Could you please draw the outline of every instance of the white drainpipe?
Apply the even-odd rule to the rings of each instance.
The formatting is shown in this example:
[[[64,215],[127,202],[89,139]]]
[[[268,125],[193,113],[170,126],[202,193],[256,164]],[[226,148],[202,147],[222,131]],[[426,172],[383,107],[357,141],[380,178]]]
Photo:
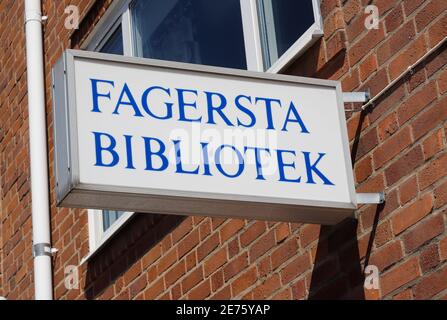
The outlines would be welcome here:
[[[31,177],[32,211],[33,245],[35,300],[53,300],[52,277],[52,252],[50,242],[49,186],[48,177],[47,145],[45,103],[44,70],[41,4],[40,0],[25,0],[25,21],[26,35],[27,69],[28,100],[29,122]]]

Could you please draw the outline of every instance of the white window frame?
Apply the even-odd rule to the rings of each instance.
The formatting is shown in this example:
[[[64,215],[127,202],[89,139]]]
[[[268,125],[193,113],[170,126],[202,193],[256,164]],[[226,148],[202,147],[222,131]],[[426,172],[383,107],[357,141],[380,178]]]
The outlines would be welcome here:
[[[279,73],[317,41],[323,34],[323,22],[320,9],[320,0],[312,0],[314,12],[314,23],[268,70],[264,70],[264,64],[258,13],[258,4],[257,0],[240,0],[244,40],[247,64],[247,70],[253,71],[273,73]],[[98,51],[113,33],[121,23],[123,38],[123,47],[124,55],[129,56],[134,55],[134,46],[132,42],[131,7],[133,0],[115,0],[110,6],[93,30],[82,44],[80,49],[91,51]],[[88,209],[89,237],[89,254],[83,258],[81,263],[85,262],[107,243],[114,234],[126,224],[135,213],[131,212],[126,212],[118,219],[104,232],[103,227],[102,210],[92,210]]]
[[[125,55],[132,55],[133,49],[132,50],[130,15],[129,5],[134,0],[114,0],[104,15],[86,39],[81,45],[81,50],[95,51],[99,51],[102,46],[120,23],[121,21],[123,36],[123,47]]]
[[[124,212],[108,229],[104,231],[103,226],[103,210],[89,209],[88,212],[89,239],[89,252],[88,256],[83,258],[83,262],[89,258],[107,243],[115,233],[121,229],[129,220],[135,213],[133,212]]]
[[[268,70],[264,70],[263,52],[262,48],[258,14],[258,0],[240,0],[244,39],[247,63],[247,69],[253,71],[275,73],[279,73],[323,36],[323,21],[320,8],[320,0],[312,0],[314,13],[314,22],[309,28]],[[132,31],[130,6],[133,0],[118,0],[113,2],[103,17],[81,47],[81,49],[85,49],[91,51],[96,51],[101,46],[101,42],[104,36],[115,22],[121,19],[123,34],[124,50],[124,54],[129,56],[133,55]]]
[[[302,36],[296,40],[294,44],[283,54],[272,65],[266,72],[273,73],[278,73],[285,69],[289,65],[301,55],[317,41],[323,36],[323,22],[321,14],[320,5],[320,0],[312,0],[313,5],[314,17],[314,22]],[[262,58],[262,51],[260,54]]]

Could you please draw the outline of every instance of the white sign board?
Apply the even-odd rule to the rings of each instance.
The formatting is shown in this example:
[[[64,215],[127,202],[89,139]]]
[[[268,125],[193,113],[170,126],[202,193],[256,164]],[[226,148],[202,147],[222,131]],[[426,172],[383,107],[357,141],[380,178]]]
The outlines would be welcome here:
[[[68,50],[53,69],[54,89],[55,164],[57,184],[57,203],[62,206],[173,214],[202,215],[332,224],[352,215],[356,207],[354,186],[340,82],[251,72]]]

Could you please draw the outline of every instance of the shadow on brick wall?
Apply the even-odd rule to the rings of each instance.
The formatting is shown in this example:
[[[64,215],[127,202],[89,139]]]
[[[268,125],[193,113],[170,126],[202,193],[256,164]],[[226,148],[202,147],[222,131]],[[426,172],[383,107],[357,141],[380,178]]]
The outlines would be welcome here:
[[[347,61],[346,49],[343,47],[326,61],[324,57],[323,39],[320,38],[306,53],[300,57],[284,70],[284,74],[296,76],[311,77],[323,79],[330,79],[337,78],[337,75],[343,70],[346,65]]]
[[[347,219],[334,226],[322,226],[320,230],[320,235],[316,253],[314,269],[313,270],[309,287],[309,299],[341,299],[345,298],[354,299],[364,299],[363,288],[364,277],[357,243],[357,220],[353,219]]]
[[[364,257],[360,257],[357,235],[358,220],[354,219],[346,219],[337,225],[333,226],[322,226],[320,230],[320,235],[315,258],[315,263],[309,287],[309,300],[330,299],[346,299],[365,300],[364,284],[365,280],[364,273],[365,268],[369,263],[377,227],[384,204],[380,204],[376,208],[375,216]]]
[[[309,299],[350,299],[365,300],[364,284],[365,280],[364,273],[364,267],[368,265],[377,228],[384,205],[381,204],[377,206],[363,262],[360,253],[357,234],[358,224],[358,220],[353,218],[345,220],[334,226],[322,226],[320,230],[320,235],[315,258],[315,262],[309,287]],[[359,153],[360,136],[366,115],[364,110],[360,115],[351,150],[352,167],[354,165]]]
[[[147,253],[154,246],[162,242],[163,239],[186,218],[182,216],[138,213],[123,227],[123,232],[118,232],[102,250],[98,254],[88,261],[84,290],[86,299],[95,299],[107,289],[111,290],[117,279],[127,271]]]

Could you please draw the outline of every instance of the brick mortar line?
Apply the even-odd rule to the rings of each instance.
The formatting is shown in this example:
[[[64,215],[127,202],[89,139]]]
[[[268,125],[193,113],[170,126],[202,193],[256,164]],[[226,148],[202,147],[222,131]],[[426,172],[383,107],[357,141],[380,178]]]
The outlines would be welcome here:
[[[410,125],[414,122],[416,118],[422,114],[440,100],[446,96],[447,96],[447,92],[441,95],[439,95],[438,89],[436,98],[432,101],[425,107],[419,111],[409,119],[395,132],[385,140],[379,141],[377,145],[366,153],[357,159],[356,164],[360,162],[368,156],[372,156],[374,152],[378,147],[386,142],[390,138],[397,133],[403,128]],[[432,77],[428,78],[422,83],[410,94],[405,91],[404,96],[400,98],[401,104],[407,102],[424,89],[426,85],[429,85],[431,81],[437,83],[437,78],[444,69],[442,68],[434,73]],[[393,108],[388,108],[381,116],[376,119],[365,128],[358,139],[360,139],[371,132],[372,130],[377,129],[377,124],[393,113],[397,112],[398,106]],[[432,129],[419,138],[412,142],[416,142],[425,138],[428,134],[433,132],[435,130]],[[373,167],[373,173],[379,171],[386,166],[388,166],[390,161],[388,161],[383,165],[378,170]],[[349,142],[351,149],[355,139]],[[408,80],[407,80],[401,84],[406,87]],[[366,180],[357,185],[365,184]],[[375,126],[373,125],[375,122]],[[410,146],[414,146],[414,144]]]
[[[382,219],[378,221],[380,222],[387,221],[399,211],[408,207],[420,200],[424,196],[433,192],[434,190],[447,181],[447,175],[437,181],[429,187],[422,191],[418,190],[416,197],[407,202],[403,206],[399,200],[399,205]],[[359,233],[358,236],[360,238],[365,235],[371,234],[372,225],[368,228],[363,230],[363,232]],[[396,190],[396,193],[398,188],[399,190],[399,186],[395,186],[392,192]],[[431,211],[441,209],[446,205],[442,206]],[[368,209],[366,209],[360,213],[359,218],[364,212]],[[411,179],[411,177],[408,178]]]
[[[436,294],[431,297],[430,299],[435,300],[439,300],[444,297],[447,296],[447,289],[443,290],[442,290]]]
[[[237,238],[239,239],[239,235],[246,230],[257,221],[253,221],[252,223],[246,223],[250,220],[242,219],[233,219],[236,220],[244,220],[245,224],[243,228],[222,243],[221,238],[220,231],[226,224],[230,223],[232,219],[228,219],[219,225],[216,229],[212,230],[208,236],[198,243],[202,244],[213,236],[213,233],[217,233],[219,237],[219,242],[218,246],[208,253],[209,254],[200,261],[201,262],[197,261],[196,267],[191,270],[177,280],[180,282],[199,267],[202,268],[203,279],[192,287],[184,294],[182,292],[182,297],[187,297],[190,292],[208,280],[211,282],[213,276],[221,270],[217,270],[214,271],[206,277],[205,276],[204,263],[212,258],[212,254],[217,252],[223,247],[228,244],[232,241]],[[226,265],[234,261],[244,253],[246,250],[241,248],[240,241],[238,247],[239,251],[238,254],[231,259],[227,259],[223,266],[222,265],[221,269]],[[222,287],[220,287],[214,292],[211,287],[210,297],[214,293],[218,292],[221,288],[230,283],[224,281]],[[226,249],[227,258],[228,258],[228,246]],[[266,233],[268,229],[268,226],[266,226]],[[199,224],[205,223],[204,220]],[[197,247],[193,250],[197,251]],[[212,220],[211,223],[211,229],[212,227]],[[246,269],[245,267],[241,272]]]
[[[415,141],[415,143],[406,147],[395,157],[391,160],[388,161],[386,165],[382,166],[379,171],[376,171],[377,174],[371,177],[374,177],[381,173],[385,173],[385,172],[390,166],[394,164],[401,159],[406,155],[408,151],[410,151],[416,147],[421,146],[423,142],[422,137]],[[424,160],[422,164],[412,171],[413,174],[419,174],[423,169],[428,167],[432,162],[438,159],[446,153],[445,147],[444,150],[440,151],[427,162]],[[391,185],[385,186],[385,190],[388,188],[395,188],[400,186],[400,181],[405,177],[401,177],[400,179],[395,182]],[[439,124],[431,133],[432,133],[439,129],[444,127],[444,125],[447,121],[446,119],[444,122]],[[427,137],[428,133],[423,136],[423,137]],[[423,192],[425,190],[418,190]]]
[[[410,252],[406,253],[405,249],[405,245],[403,239],[403,234],[407,233],[408,229],[415,227],[416,226],[412,226],[395,238],[395,241],[400,241],[402,244],[401,250],[402,249],[403,256],[402,258],[383,270],[380,274],[385,274],[392,269],[394,266],[399,265],[415,257],[419,257],[422,251],[421,249],[429,246],[434,243],[438,243],[445,237],[447,229],[444,229],[444,232],[423,243],[419,246]],[[435,215],[441,215],[443,210],[447,209],[447,204],[442,207],[442,211],[441,209],[431,213],[422,219],[417,222],[423,222],[424,219],[427,220],[426,218],[431,217]],[[425,277],[434,271],[430,270],[429,272],[423,273],[421,269],[421,274],[418,278]],[[447,260],[445,263],[441,261],[440,264],[434,270],[438,269],[440,265],[447,263]],[[447,222],[445,218],[443,218],[444,222],[444,228]],[[418,261],[419,268],[420,266]]]
[[[441,215],[446,208],[447,210],[447,204],[444,204],[444,205],[440,207],[433,210],[421,219],[417,221],[417,222],[406,229],[402,232],[396,237],[394,238],[398,238],[403,240],[403,236],[408,233],[412,231],[419,226],[420,223],[422,223],[427,220],[431,217],[440,215],[441,216],[442,216],[444,221],[444,226],[446,222],[446,220],[445,215]],[[425,246],[426,241],[421,245],[413,250],[417,249],[420,247]],[[447,229],[444,228],[444,233],[446,233]],[[441,235],[439,235],[434,238],[436,238]],[[427,194],[429,193],[428,191]]]
[[[414,229],[421,223],[431,217],[435,215],[442,214],[443,210],[447,209],[447,204],[445,204],[438,208],[433,208],[428,214],[417,221],[413,224],[397,235],[391,229],[393,236],[393,240],[397,240],[402,241],[403,249],[405,249],[403,238],[407,234]],[[415,203],[426,195],[428,194],[432,194],[432,198],[434,197],[432,192],[435,188],[431,190],[427,190],[419,195],[410,203],[405,204],[405,206],[398,207],[378,222],[378,226],[387,221],[391,222],[392,218],[396,216],[399,211],[408,207]],[[358,239],[365,235],[370,235],[372,230],[362,232],[358,235]],[[378,249],[373,242],[373,247],[371,251],[379,250]],[[392,241],[387,241],[387,242],[380,246],[381,247]],[[447,176],[442,180],[447,181]],[[442,184],[443,183],[439,183],[438,186]],[[446,232],[447,228],[443,231]],[[419,247],[424,246],[423,244]]]
[[[258,278],[257,282],[251,286],[263,284],[265,280],[276,274],[278,274],[280,278],[280,282],[284,285],[281,278],[280,273],[288,263],[289,264],[297,255],[293,255],[282,263],[282,264],[275,268],[275,272],[271,276]],[[306,277],[308,273],[312,272],[312,271],[315,266],[315,264],[310,261],[310,268],[295,278],[292,280],[296,282]],[[300,244],[299,251],[302,251],[298,255],[304,255],[307,251],[310,256],[312,248],[305,249]],[[259,256],[255,261],[259,261],[271,254],[273,252],[266,251],[263,255]],[[299,238],[299,232],[302,228],[298,228],[285,239],[291,239],[293,235],[297,235]],[[231,286],[231,283],[238,279],[236,277],[232,277],[230,281],[225,283]],[[240,272],[247,270],[251,266],[248,266]],[[258,237],[260,237],[270,230],[266,230],[266,232]],[[243,297],[243,294],[245,291],[240,293]],[[309,256],[307,257],[310,259],[313,257]],[[247,245],[246,250],[249,250]],[[275,228],[272,227],[271,230]],[[257,264],[256,267],[257,269]]]
[[[377,54],[377,50],[390,39],[393,35],[402,30],[403,26],[407,23],[413,20],[413,25],[415,33],[413,38],[417,39],[421,36],[424,37],[426,46],[429,50],[428,36],[427,32],[430,28],[444,17],[442,12],[421,30],[418,32],[416,24],[415,16],[407,19],[404,18],[402,25],[391,32],[387,32],[385,23],[385,19],[393,10],[392,8],[380,21],[384,29],[384,35],[383,39],[376,44],[369,52]],[[383,69],[387,70],[387,77],[389,82],[390,80],[388,70],[389,65],[394,61],[394,59],[411,47],[414,42],[409,42],[401,48],[395,52],[392,56],[388,57],[382,67],[378,66],[376,73]],[[353,42],[349,43],[349,47],[346,48],[348,52],[358,43],[363,39],[368,36],[368,33],[372,30],[365,30],[357,36]],[[358,61],[352,66],[348,56],[349,64],[349,68],[359,67],[361,64],[369,55],[366,55]],[[413,12],[414,16],[423,9],[420,7]],[[368,79],[363,80],[362,82],[360,78],[360,84],[364,84]],[[348,26],[346,22],[344,26]],[[371,75],[368,77],[371,78]]]
[[[416,141],[418,142],[408,146],[401,150],[397,156],[392,159],[388,161],[378,169],[373,169],[371,175],[365,180],[361,183],[355,185],[358,187],[363,185],[373,178],[380,174],[385,172],[388,168],[404,156],[407,152],[416,147],[421,146],[423,150],[423,144],[427,138],[431,136],[435,133],[440,130],[444,131],[443,129],[447,118],[445,121],[439,124],[426,133],[417,140]],[[443,156],[447,150],[447,142],[443,141],[446,145],[440,150],[428,159],[424,159],[424,162],[414,170],[413,170],[411,174],[403,177],[392,185],[388,186],[385,186],[385,192],[389,194],[393,192],[398,190],[402,185],[402,183],[408,180],[417,175],[433,162]],[[373,152],[376,148],[374,148],[368,154],[372,159]],[[418,193],[429,189],[431,185],[422,190],[418,189]],[[364,205],[360,210],[363,212],[362,208],[364,207],[368,207],[368,205]],[[446,140],[443,133],[443,140]],[[401,130],[397,130],[393,135],[399,131]],[[441,177],[442,180],[444,177]],[[405,179],[402,181],[400,180]]]
[[[238,254],[231,259],[227,261],[225,265],[227,265],[239,257],[243,255],[243,253],[247,253],[247,257],[249,260],[249,253],[250,247],[257,241],[254,241],[249,245],[242,249],[240,245]],[[226,244],[230,242],[239,237],[241,232],[246,231],[247,228],[257,222],[253,220],[253,223],[247,224],[237,233],[225,241],[222,245]],[[199,282],[185,293],[185,297],[191,291],[198,286],[208,279],[211,281],[211,277],[221,270],[216,270],[207,277],[204,277],[203,281]],[[269,228],[267,225],[265,232],[261,234],[258,238],[262,237],[265,234],[274,230],[276,226],[277,226],[283,222],[276,222]],[[238,279],[237,274],[227,281],[224,280],[224,286],[217,288],[219,289],[223,288],[229,284],[231,288],[231,283]],[[279,275],[280,269],[282,270],[281,266],[285,266],[287,262],[290,262],[294,257],[293,255],[274,270],[278,271],[274,273]],[[272,254],[267,251],[266,253],[254,260],[257,261],[267,256],[267,254]],[[240,271],[239,276],[243,271],[247,271],[251,265],[248,265]],[[223,223],[215,230],[220,229],[229,222]],[[211,253],[217,251],[219,247],[216,247]],[[257,279],[261,282],[264,277],[262,277]],[[258,275],[258,267],[256,264],[256,272]],[[220,290],[217,290],[210,293],[215,293]],[[179,280],[184,279],[183,275]],[[291,234],[285,239],[290,238]],[[212,236],[211,233],[207,238]],[[206,261],[202,259],[203,263]],[[186,273],[188,274],[193,271]],[[192,269],[196,270],[197,268]],[[293,233],[298,231],[298,230]]]
[[[439,129],[440,125],[442,128],[447,119],[437,125],[436,127],[425,133],[420,137],[415,140],[413,136],[412,125],[417,118],[422,115],[428,112],[427,110],[431,108],[441,100],[447,97],[447,92],[442,95],[437,97],[421,110],[408,120],[395,132],[385,140],[378,142],[376,146],[366,153],[359,158],[355,163],[356,164],[360,162],[368,156],[372,156],[376,150],[388,140],[394,136],[399,132],[403,130],[408,127],[410,128],[411,138],[411,143],[399,152],[397,156],[385,162],[380,168],[376,169],[372,167],[373,170],[372,173],[378,173],[383,172],[393,163],[404,156],[405,152],[410,150],[419,145],[422,145],[424,139],[431,133]],[[376,120],[374,122],[379,122],[384,119],[388,116],[397,111],[397,107],[395,108],[390,108],[384,113]],[[377,127],[371,124],[367,127],[372,127],[366,133],[362,134],[359,138],[360,139],[373,130],[377,131]],[[403,100],[402,99],[402,103],[406,102],[424,88],[421,87],[416,93],[410,96]],[[361,186],[367,182],[367,180],[360,182],[357,186]],[[369,178],[376,176],[372,174]],[[427,80],[427,84],[431,83]],[[372,162],[375,159],[372,157]]]
[[[412,289],[422,280],[435,273],[443,268],[447,266],[447,260],[443,262],[440,262],[436,268],[427,273],[422,273],[422,271],[420,268],[419,261],[418,263],[418,267],[421,274],[416,278],[411,281],[404,284],[385,295],[381,295],[382,299],[386,299],[387,300],[391,299],[396,295],[406,290],[411,288]],[[408,261],[412,258],[417,256],[414,254],[407,259],[403,262],[401,264]],[[413,296],[414,299],[414,292],[412,292]]]
[[[167,286],[166,281],[166,277],[167,273],[176,267],[178,263],[184,260],[186,261],[186,256],[190,254],[195,251],[197,255],[197,246],[195,246],[183,256],[179,260],[178,255],[178,247],[179,243],[183,240],[190,234],[194,231],[197,230],[199,234],[199,237],[200,240],[200,226],[206,219],[205,219],[195,226],[192,222],[192,229],[174,244],[164,253],[153,262],[150,266],[156,265],[157,271],[157,278],[151,283],[155,283],[161,279],[163,280],[164,286],[165,289],[156,297],[162,296],[163,294],[170,293],[173,288],[178,284],[182,285],[181,284],[182,280],[183,280],[195,270],[199,267],[199,263],[196,255],[196,265],[193,269],[186,272],[174,282],[171,285]],[[164,271],[158,274],[158,266],[161,258],[169,252],[170,251],[176,251],[176,261]],[[213,231],[202,241],[205,241],[212,235]],[[150,286],[146,285],[146,286],[142,291],[146,290]],[[203,265],[204,261],[203,259],[201,267],[203,273]],[[143,269],[143,272],[147,270],[148,269]],[[204,281],[197,283],[200,284]],[[199,240],[199,244],[202,242]],[[220,241],[220,234],[219,239]]]

